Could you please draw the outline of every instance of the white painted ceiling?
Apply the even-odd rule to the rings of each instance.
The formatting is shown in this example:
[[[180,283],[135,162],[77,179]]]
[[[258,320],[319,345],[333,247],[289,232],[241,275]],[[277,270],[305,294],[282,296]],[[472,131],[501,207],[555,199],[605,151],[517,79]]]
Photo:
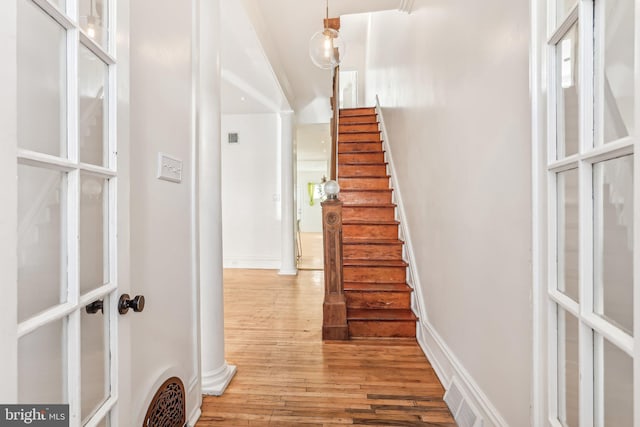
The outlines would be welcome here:
[[[324,0],[222,0],[222,38],[223,46],[221,60],[223,72],[222,103],[223,113],[265,113],[293,109],[298,123],[328,123],[330,115],[329,98],[331,94],[331,72],[314,66],[308,56],[308,43],[314,33],[322,29],[326,4]],[[408,0],[329,0],[329,16],[334,17],[375,11],[407,8]],[[349,55],[349,43],[361,46],[362,40],[347,40],[347,60]],[[363,34],[361,30],[353,34]],[[342,35],[349,34],[347,29]]]

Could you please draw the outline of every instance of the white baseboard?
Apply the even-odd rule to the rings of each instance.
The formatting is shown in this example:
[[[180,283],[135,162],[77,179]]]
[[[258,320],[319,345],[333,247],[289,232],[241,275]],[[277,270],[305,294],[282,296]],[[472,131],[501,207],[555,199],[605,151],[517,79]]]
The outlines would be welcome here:
[[[195,426],[202,414],[201,409],[200,407],[196,407],[192,412],[192,413],[189,418],[187,425],[188,427],[192,427]]]
[[[281,267],[281,262],[280,258],[271,258],[249,257],[223,257],[223,267],[233,269],[262,269],[279,270]]]
[[[454,377],[456,377],[459,385],[470,406],[476,408],[484,422],[484,427],[509,427],[508,424],[486,395],[431,325],[422,316],[417,325],[417,337],[419,345],[434,368],[436,374],[444,386],[448,390]]]

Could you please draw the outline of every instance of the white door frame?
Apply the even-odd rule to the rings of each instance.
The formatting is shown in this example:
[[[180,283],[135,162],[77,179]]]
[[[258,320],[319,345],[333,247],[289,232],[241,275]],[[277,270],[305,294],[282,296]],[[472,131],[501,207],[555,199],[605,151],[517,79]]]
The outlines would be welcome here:
[[[16,159],[17,137],[17,57],[16,53],[17,23],[17,4],[14,0],[0,4],[0,55],[4,64],[0,67],[0,82],[3,94],[0,98],[0,180],[3,184],[0,188],[0,198],[5,206],[17,206],[17,166]],[[15,403],[17,398],[17,254],[17,209],[0,209],[0,291],[3,296],[2,310],[0,310],[0,342],[3,343],[0,350],[0,364],[3,379],[0,383],[0,402]]]

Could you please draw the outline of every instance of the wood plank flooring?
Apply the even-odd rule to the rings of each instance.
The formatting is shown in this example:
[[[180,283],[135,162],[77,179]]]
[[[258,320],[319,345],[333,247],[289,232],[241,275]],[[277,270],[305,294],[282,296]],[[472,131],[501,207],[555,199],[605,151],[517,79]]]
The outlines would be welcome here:
[[[444,391],[433,370],[414,339],[372,340],[354,340],[346,342],[321,342],[323,284],[323,272],[301,271],[297,277],[279,276],[273,270],[225,270],[225,322],[226,360],[238,367],[238,372],[222,397],[205,396],[202,416],[196,427],[227,426],[324,426],[347,425],[376,426],[425,426],[452,427],[456,425],[442,398]]]
[[[298,261],[298,270],[324,270],[323,249],[323,236],[321,232],[301,232],[300,234],[302,254]]]

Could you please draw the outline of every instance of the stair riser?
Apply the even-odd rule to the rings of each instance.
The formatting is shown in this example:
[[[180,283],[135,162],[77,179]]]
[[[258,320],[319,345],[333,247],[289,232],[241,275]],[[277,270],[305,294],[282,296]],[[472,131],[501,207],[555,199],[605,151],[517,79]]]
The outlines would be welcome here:
[[[380,282],[397,283],[406,283],[406,267],[371,267],[349,266],[343,266],[344,281],[355,282],[382,283]]]
[[[379,176],[386,177],[387,173],[386,164],[366,165],[352,165],[338,164],[338,175],[345,176]]]
[[[379,129],[377,123],[364,123],[354,124],[340,123],[339,128],[339,133],[360,132],[377,132]]]
[[[349,335],[356,338],[359,337],[416,337],[416,326],[415,321],[357,321],[351,320],[348,322],[349,326]]]
[[[339,144],[338,151],[341,153],[347,153],[370,152],[378,152],[382,153],[382,142],[366,142],[348,143],[344,143],[340,142]]]
[[[343,235],[345,239],[354,238],[383,239],[398,239],[398,224],[380,225],[372,225],[360,224],[356,225],[346,224],[343,227]]]
[[[392,199],[392,191],[387,191],[342,191],[339,195],[339,199],[345,203],[380,203],[384,204],[387,203],[391,203]]]
[[[369,153],[339,153],[338,158],[339,162],[344,163],[384,163],[384,153],[380,151],[381,152]]]
[[[348,308],[353,309],[382,309],[386,308],[391,309],[411,309],[411,297],[409,292],[371,292],[345,291],[346,303]]]
[[[389,177],[373,177],[371,178],[339,178],[339,184],[341,189],[389,189]]]
[[[358,220],[383,221],[393,221],[395,218],[395,209],[392,207],[343,207],[343,221]]]
[[[366,132],[364,133],[340,133],[338,138],[338,142],[349,142],[370,141],[375,142],[380,141],[380,132]]]
[[[340,117],[358,116],[361,115],[370,115],[375,114],[375,108],[371,107],[367,108],[362,108],[344,109],[339,112]]]
[[[339,124],[365,124],[378,123],[376,114],[369,114],[371,115],[351,116],[341,116],[339,119]]]
[[[369,244],[343,244],[343,257],[346,259],[367,259],[390,260],[398,260],[402,259],[402,245],[399,244],[395,245]]]

